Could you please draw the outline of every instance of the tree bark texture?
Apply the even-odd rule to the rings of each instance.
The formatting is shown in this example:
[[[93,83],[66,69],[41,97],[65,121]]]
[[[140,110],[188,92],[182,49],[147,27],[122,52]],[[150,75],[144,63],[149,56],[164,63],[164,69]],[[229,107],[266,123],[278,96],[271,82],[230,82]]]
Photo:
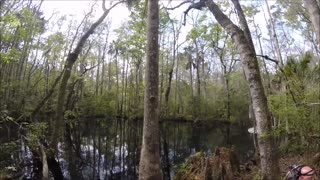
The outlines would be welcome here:
[[[212,0],[207,0],[206,4],[221,26],[230,34],[235,45],[240,54],[242,65],[244,69],[248,83],[249,83],[250,94],[252,98],[252,103],[255,116],[257,124],[258,140],[260,156],[261,166],[262,179],[267,180],[273,180],[280,179],[279,174],[279,169],[277,156],[277,152],[275,147],[274,140],[272,135],[271,120],[268,109],[267,99],[264,91],[260,74],[259,70],[258,63],[254,49],[250,46],[250,42],[246,38],[245,33],[228,18],[219,8]]]
[[[47,158],[43,145],[39,143],[39,146],[42,158],[41,157],[42,161],[42,180],[49,180],[49,170],[47,162]]]
[[[246,20],[245,15],[238,0],[232,0],[232,2],[234,5],[237,12],[237,16],[238,14],[240,24],[244,32],[244,36],[245,35],[247,40],[254,50],[254,45],[252,39],[251,33]]]
[[[139,180],[162,180],[161,166],[160,159],[160,147],[159,124],[159,117],[158,100],[159,92],[158,94],[159,75],[158,71],[159,67],[159,47],[158,43],[159,25],[159,9],[158,0],[149,0],[148,3],[147,35],[147,59],[145,75],[146,86],[145,86],[144,109],[143,139],[142,145],[140,161],[139,168]]]
[[[318,47],[320,48],[320,4],[317,3],[317,0],[304,0],[304,5],[308,11],[312,23],[315,31],[318,43]]]

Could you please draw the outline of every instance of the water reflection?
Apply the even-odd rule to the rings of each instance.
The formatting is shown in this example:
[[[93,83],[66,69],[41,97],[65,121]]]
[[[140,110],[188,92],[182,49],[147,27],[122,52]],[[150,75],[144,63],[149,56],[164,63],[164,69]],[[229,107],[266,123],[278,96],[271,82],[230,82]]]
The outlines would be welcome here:
[[[142,136],[142,121],[138,120],[131,120],[119,119],[115,120],[97,119],[82,119],[80,120],[70,120],[66,129],[65,141],[60,144],[59,160],[65,176],[68,179],[118,179],[133,180],[137,179],[138,168]],[[161,124],[161,158],[164,175],[164,179],[170,179],[173,175],[173,165],[178,164],[184,161],[186,157],[198,151],[202,151],[209,154],[217,147],[226,146],[226,126],[222,124],[217,125],[211,122],[196,125],[191,123],[181,122],[165,122]],[[254,147],[245,129],[242,131],[240,127],[231,126],[230,143],[238,149],[240,155],[243,155]]]

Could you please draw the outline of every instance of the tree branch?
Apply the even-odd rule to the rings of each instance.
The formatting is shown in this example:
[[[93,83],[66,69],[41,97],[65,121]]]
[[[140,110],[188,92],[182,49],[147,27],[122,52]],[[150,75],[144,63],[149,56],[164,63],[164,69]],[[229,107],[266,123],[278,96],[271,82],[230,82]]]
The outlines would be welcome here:
[[[199,2],[191,4],[187,9],[188,10],[184,11],[184,18],[183,25],[187,24],[186,23],[186,16],[191,9],[195,9],[200,10],[204,7],[206,6],[205,1],[206,0],[200,0]]]
[[[194,1],[190,0],[187,0],[174,7],[169,8],[165,8],[165,9],[170,10],[174,10],[178,8],[187,3],[191,3]]]
[[[69,51],[68,54],[70,54],[72,50],[73,45],[75,41],[78,36],[80,28],[85,21],[87,21],[87,20],[92,13],[93,11],[93,6],[92,6],[90,11],[91,12],[87,13],[78,26],[76,30],[76,32],[69,47]]]
[[[103,0],[102,4],[102,8],[104,12],[107,11],[105,4],[105,0]]]
[[[261,57],[265,59],[273,62],[277,64],[278,66],[279,62],[278,61],[273,59],[266,55],[257,55],[255,56]]]

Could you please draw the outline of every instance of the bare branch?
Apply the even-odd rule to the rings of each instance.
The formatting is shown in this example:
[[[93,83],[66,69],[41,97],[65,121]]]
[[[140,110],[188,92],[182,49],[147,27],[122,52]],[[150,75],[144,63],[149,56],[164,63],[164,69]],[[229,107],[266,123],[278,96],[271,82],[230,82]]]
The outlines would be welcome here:
[[[119,1],[113,5],[109,8],[104,11],[103,15],[94,23],[93,23],[89,29],[80,39],[76,47],[71,54],[70,52],[69,55],[71,55],[70,58],[74,55],[78,56],[82,49],[84,45],[84,44],[88,38],[94,31],[98,25],[102,22],[112,9],[119,4],[125,2],[123,1]],[[74,60],[75,60],[78,58],[76,57]],[[68,60],[69,56],[67,59]]]
[[[70,54],[72,50],[72,47],[77,37],[78,37],[79,31],[81,27],[84,23],[84,22],[88,20],[89,16],[92,14],[93,10],[93,6],[91,6],[90,12],[87,13],[82,20],[78,26],[76,30],[76,32],[69,47],[69,53],[67,54]]]
[[[105,10],[109,11],[113,9],[113,8],[119,4],[126,2],[124,1],[126,0],[121,0],[117,2],[108,9]]]
[[[273,59],[266,55],[257,55],[255,56],[261,57],[265,59],[273,62],[277,64],[277,66],[279,62],[278,61]]]
[[[93,66],[92,67],[86,68],[85,68],[84,72],[81,73],[83,74],[87,73],[86,72],[91,70],[98,66],[99,64]]]
[[[164,9],[170,10],[174,10],[178,8],[187,3],[191,3],[194,1],[190,0],[187,0],[174,7],[168,8],[167,7]]]

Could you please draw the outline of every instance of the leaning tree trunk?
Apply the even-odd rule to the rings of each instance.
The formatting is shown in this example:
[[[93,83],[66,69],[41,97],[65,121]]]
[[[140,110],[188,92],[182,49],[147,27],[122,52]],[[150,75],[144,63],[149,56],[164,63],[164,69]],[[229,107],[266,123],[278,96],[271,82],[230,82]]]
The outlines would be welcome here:
[[[146,86],[145,86],[144,109],[143,139],[142,145],[140,161],[139,168],[139,180],[162,180],[161,166],[160,159],[160,151],[159,122],[158,95],[158,87],[159,79],[158,71],[159,47],[158,43],[159,25],[159,9],[158,0],[148,0],[148,17],[147,24],[148,22],[147,33],[147,59],[145,75]]]
[[[317,3],[317,0],[304,0],[304,4],[306,8],[307,9],[310,16],[310,18],[314,28],[318,42],[318,46],[320,49],[320,4]]]
[[[93,23],[89,29],[80,39],[77,45],[73,51],[69,53],[67,57],[63,75],[62,74],[62,79],[59,88],[58,101],[57,103],[56,118],[53,129],[53,133],[51,139],[51,141],[52,147],[56,148],[59,138],[62,134],[64,132],[63,117],[64,108],[66,93],[67,84],[70,77],[72,68],[83,48],[86,42],[89,37],[94,31],[102,22],[109,13],[111,9],[121,2],[122,1],[118,2],[112,6],[108,9],[104,8],[105,2],[104,0],[103,2],[103,6],[104,12],[100,18],[94,23]]]
[[[244,32],[229,19],[212,0],[206,0],[206,4],[221,26],[230,34],[235,45],[240,54],[243,67],[249,84],[250,94],[252,98],[252,103],[255,116],[257,124],[258,140],[260,156],[261,163],[261,167],[262,179],[267,180],[272,180],[279,179],[279,169],[277,156],[277,152],[275,151],[274,140],[272,134],[271,123],[271,119],[269,115],[268,106],[266,96],[263,87],[262,83],[255,51],[246,37]]]

